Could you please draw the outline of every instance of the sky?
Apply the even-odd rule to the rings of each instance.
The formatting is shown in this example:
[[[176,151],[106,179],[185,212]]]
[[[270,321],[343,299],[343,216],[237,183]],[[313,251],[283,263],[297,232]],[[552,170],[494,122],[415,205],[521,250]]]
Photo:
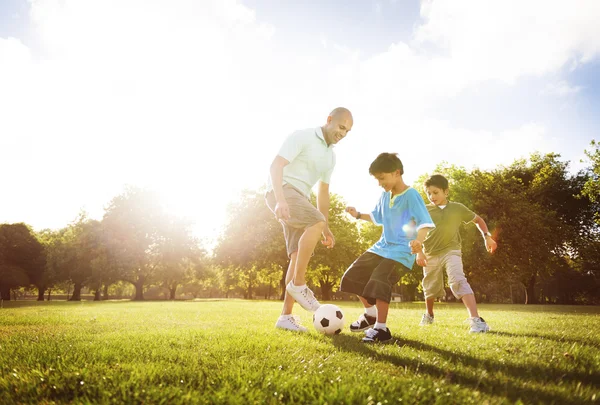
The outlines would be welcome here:
[[[210,241],[220,233],[227,218],[227,206],[245,189],[259,189],[266,182],[269,166],[286,136],[298,129],[322,126],[333,108],[344,105],[354,113],[354,129],[336,146],[337,162],[330,189],[363,213],[373,207],[381,192],[367,168],[380,152],[397,152],[405,166],[405,181],[410,184],[442,162],[487,170],[534,153],[558,152],[574,172],[586,166],[580,162],[592,139],[600,140],[600,4],[595,0],[567,2],[492,0],[369,0],[353,1],[331,0],[301,2],[289,0],[1,0],[0,9],[0,223],[26,222],[36,229],[65,227],[83,209],[93,218],[101,219],[106,205],[128,185],[152,188],[161,195],[169,212],[193,220],[195,234]]]

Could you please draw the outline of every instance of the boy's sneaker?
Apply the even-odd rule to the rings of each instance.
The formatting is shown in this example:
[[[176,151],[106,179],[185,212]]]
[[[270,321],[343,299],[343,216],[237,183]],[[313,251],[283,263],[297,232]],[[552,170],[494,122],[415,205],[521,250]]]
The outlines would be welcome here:
[[[294,291],[293,281],[290,281],[286,287],[287,292],[291,295],[298,304],[307,311],[314,312],[320,307],[320,303],[318,301],[315,297],[313,292],[307,287],[306,287],[300,291]]]
[[[484,333],[490,331],[490,328],[484,320],[484,319],[480,317],[478,318],[475,317],[467,319],[470,323],[470,333]]]
[[[278,318],[275,327],[279,329],[283,329],[300,332],[307,332],[308,330],[307,328],[301,325],[299,317],[292,315],[283,315]]]
[[[376,317],[372,317],[364,313],[362,314],[361,314],[357,321],[353,322],[350,326],[350,331],[353,332],[358,332],[363,331],[372,327],[376,322]]]
[[[425,326],[430,325],[434,323],[434,316],[432,316],[427,313],[423,314],[423,315],[419,325],[421,326]]]
[[[376,329],[372,328],[365,331],[365,336],[362,340],[363,343],[388,343],[392,341],[392,336],[389,328],[384,329]]]

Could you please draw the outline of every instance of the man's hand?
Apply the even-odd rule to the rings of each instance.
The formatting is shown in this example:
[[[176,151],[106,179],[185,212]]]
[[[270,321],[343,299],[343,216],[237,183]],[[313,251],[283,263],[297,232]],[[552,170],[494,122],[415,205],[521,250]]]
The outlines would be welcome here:
[[[423,252],[419,252],[417,253],[416,262],[419,266],[424,267],[427,265],[427,261],[425,256]]]
[[[277,219],[287,221],[290,217],[290,212],[289,207],[286,201],[284,200],[282,201],[277,203],[275,207],[275,214]]]
[[[331,231],[328,227],[326,227],[322,234],[323,236],[322,244],[328,248],[330,249],[334,247],[335,245],[335,238]]]
[[[485,239],[485,243],[486,249],[490,254],[493,254],[495,251],[497,247],[497,243],[489,236],[488,235]]]
[[[356,217],[358,213],[358,212],[355,207],[351,207],[350,206],[346,207],[346,212],[350,214],[353,218],[357,218]]]
[[[411,247],[411,253],[414,254],[421,252],[422,252],[422,246],[423,248],[422,242],[417,239],[415,239],[409,242],[409,246]]]

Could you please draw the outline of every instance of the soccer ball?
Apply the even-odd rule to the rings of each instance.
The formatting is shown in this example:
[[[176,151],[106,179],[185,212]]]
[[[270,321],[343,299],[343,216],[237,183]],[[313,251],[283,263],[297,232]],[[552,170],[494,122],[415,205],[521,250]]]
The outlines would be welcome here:
[[[327,335],[340,334],[344,326],[344,314],[338,306],[331,304],[324,304],[317,309],[313,315],[313,325],[317,331]]]

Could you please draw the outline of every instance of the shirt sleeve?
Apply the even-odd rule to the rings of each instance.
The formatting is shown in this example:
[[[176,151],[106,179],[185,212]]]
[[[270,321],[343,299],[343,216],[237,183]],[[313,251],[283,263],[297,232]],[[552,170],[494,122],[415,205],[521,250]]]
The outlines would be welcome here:
[[[320,181],[322,181],[324,183],[330,184],[332,174],[334,170],[336,162],[336,160],[335,153],[332,158],[333,158],[333,162],[331,168],[327,171],[323,173],[320,179]]]
[[[421,196],[416,190],[412,189],[412,191],[408,200],[409,202],[409,208],[415,222],[417,231],[425,227],[434,229],[435,225],[429,213]]]
[[[465,223],[468,223],[474,220],[476,216],[476,214],[464,205],[460,203],[456,203],[460,206],[460,216],[461,220]]]
[[[383,198],[385,194],[383,192],[380,198],[372,212],[370,214],[371,218],[373,222],[374,223],[378,225],[383,225]]]
[[[291,162],[301,153],[303,148],[305,144],[303,134],[301,131],[297,131],[288,136],[284,141],[278,153],[278,155]]]

